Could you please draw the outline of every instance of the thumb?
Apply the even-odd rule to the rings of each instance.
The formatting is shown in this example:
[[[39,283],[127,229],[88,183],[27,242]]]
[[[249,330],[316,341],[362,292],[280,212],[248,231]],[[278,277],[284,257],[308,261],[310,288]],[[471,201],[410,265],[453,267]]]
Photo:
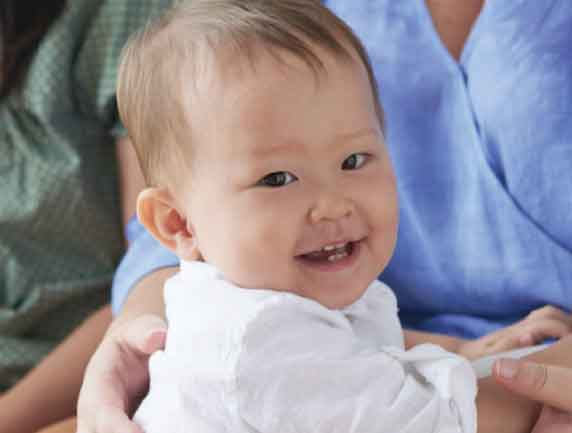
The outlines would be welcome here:
[[[512,359],[500,359],[495,362],[493,366],[493,373],[495,380],[509,390],[515,393],[541,403],[546,404],[567,411],[572,411],[572,396],[568,391],[572,385],[572,369],[565,368]]]
[[[130,322],[120,331],[118,336],[120,344],[128,346],[129,348],[138,352],[142,355],[148,355],[160,349],[164,348],[167,330],[167,324],[160,316],[148,314],[140,316]]]

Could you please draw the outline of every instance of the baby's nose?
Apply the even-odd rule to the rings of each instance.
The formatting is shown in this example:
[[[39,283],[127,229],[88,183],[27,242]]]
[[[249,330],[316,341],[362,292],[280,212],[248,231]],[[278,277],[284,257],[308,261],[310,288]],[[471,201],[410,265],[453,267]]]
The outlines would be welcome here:
[[[317,223],[321,221],[334,221],[351,216],[355,210],[353,201],[334,192],[321,197],[310,210],[309,216],[311,223]]]

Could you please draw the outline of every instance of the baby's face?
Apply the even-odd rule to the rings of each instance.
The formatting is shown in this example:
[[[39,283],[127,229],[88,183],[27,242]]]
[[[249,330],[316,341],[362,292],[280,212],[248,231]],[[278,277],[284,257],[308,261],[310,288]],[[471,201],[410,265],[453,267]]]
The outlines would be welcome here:
[[[202,256],[221,271],[227,279],[240,286],[288,291],[313,299],[330,308],[341,308],[356,301],[389,261],[396,239],[398,214],[395,181],[390,161],[383,141],[365,68],[356,62],[352,64],[322,54],[328,72],[317,76],[301,61],[286,56],[282,65],[270,56],[256,61],[255,71],[244,69],[239,75],[228,73],[206,85],[208,90],[198,94],[193,102],[200,107],[198,115],[193,117],[194,137],[192,185],[183,196],[184,210]]]

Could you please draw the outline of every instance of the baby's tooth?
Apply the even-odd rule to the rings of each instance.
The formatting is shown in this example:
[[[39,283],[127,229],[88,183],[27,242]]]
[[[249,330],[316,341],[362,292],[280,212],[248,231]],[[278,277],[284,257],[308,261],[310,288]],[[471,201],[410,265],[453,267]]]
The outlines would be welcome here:
[[[328,257],[328,261],[333,262],[341,259],[348,256],[348,253],[344,251],[343,252],[337,253],[332,255]]]

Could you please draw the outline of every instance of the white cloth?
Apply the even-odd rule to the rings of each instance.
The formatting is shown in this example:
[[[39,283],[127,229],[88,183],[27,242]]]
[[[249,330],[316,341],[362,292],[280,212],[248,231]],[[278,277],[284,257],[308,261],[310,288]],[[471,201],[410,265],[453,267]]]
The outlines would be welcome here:
[[[476,379],[469,362],[436,346],[424,344],[406,352],[403,346],[403,334],[397,315],[396,299],[390,289],[378,281],[373,282],[359,301],[342,310],[331,310],[314,301],[290,293],[240,288],[230,284],[212,265],[197,263],[182,263],[181,271],[165,284],[165,299],[169,328],[165,350],[155,353],[150,360],[150,390],[134,418],[146,433],[325,433],[476,432]]]

